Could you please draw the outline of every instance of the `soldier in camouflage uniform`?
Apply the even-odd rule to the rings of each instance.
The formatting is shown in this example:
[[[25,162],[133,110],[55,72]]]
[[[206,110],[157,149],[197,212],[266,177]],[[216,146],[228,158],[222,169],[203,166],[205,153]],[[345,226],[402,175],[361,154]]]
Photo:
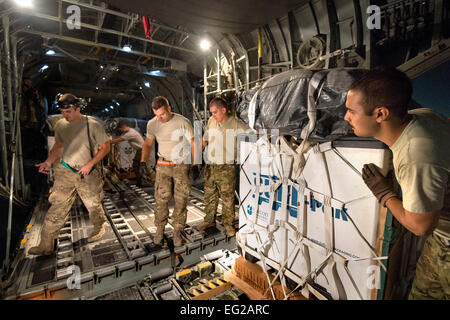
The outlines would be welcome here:
[[[220,197],[222,200],[222,221],[228,236],[235,236],[235,230],[233,223],[235,216],[235,209],[234,198],[236,186],[236,164],[237,135],[248,129],[242,121],[230,115],[225,101],[220,98],[213,98],[209,105],[210,111],[212,115],[208,122],[203,139],[202,146],[208,145],[207,159],[208,163],[205,169],[204,194],[205,214],[204,221],[198,227],[199,230],[204,230],[215,225],[215,219]]]
[[[187,215],[187,210],[186,208],[188,199],[192,185],[188,175],[190,165],[186,164],[166,165],[159,161],[156,168],[155,199],[156,204],[155,213],[155,224],[160,230],[164,230],[164,226],[166,225],[169,217],[169,211],[168,206],[172,196],[172,189],[173,191],[174,203],[175,203],[172,215],[173,222],[177,230],[176,235],[174,233],[174,244],[177,239],[179,234],[178,230],[181,230],[185,226]],[[176,245],[181,245],[180,241],[177,241]]]
[[[175,204],[172,216],[174,225],[173,240],[175,246],[182,246],[181,231],[186,223],[187,213],[186,207],[192,184],[189,175],[192,151],[194,147],[194,139],[193,128],[189,120],[178,114],[172,113],[168,100],[165,97],[159,96],[152,101],[152,107],[155,117],[148,122],[146,138],[142,150],[142,155],[140,167],[144,174],[146,167],[145,163],[149,156],[151,148],[155,140],[158,142],[158,158],[156,168],[155,193],[155,224],[157,228],[154,238],[154,243],[158,245],[162,243],[165,226],[168,223],[169,213],[168,205],[172,197],[172,189]]]
[[[59,120],[55,126],[55,143],[47,159],[42,163],[36,165],[41,173],[48,174],[51,166],[56,160],[61,159],[61,163],[54,164],[54,174],[55,182],[51,190],[49,201],[51,205],[46,215],[41,231],[41,238],[38,246],[30,248],[28,253],[35,255],[50,255],[53,251],[53,242],[66,221],[72,205],[78,194],[89,212],[90,219],[93,225],[93,230],[88,240],[90,242],[99,240],[105,232],[104,225],[106,219],[101,202],[103,198],[103,183],[99,168],[95,165],[108,154],[110,147],[107,136],[101,124],[94,118],[81,115],[81,100],[69,93],[58,97],[58,104],[64,119]],[[100,149],[95,153],[98,145]],[[89,139],[88,136],[88,125],[89,127]]]
[[[439,238],[436,234],[432,234],[426,241],[421,255],[417,263],[416,270],[416,276],[414,279],[409,297],[409,299],[414,300],[432,299],[441,300],[450,300],[450,243],[444,243],[443,239]]]
[[[385,143],[392,151],[394,172],[402,192],[402,198],[397,194],[389,177],[385,177],[374,163],[364,165],[361,177],[383,207],[387,207],[399,223],[417,236],[428,236],[425,246],[417,264],[416,272],[409,299],[442,299],[450,297],[449,285],[450,271],[450,152],[448,145],[450,138],[450,120],[444,116],[425,108],[408,110],[412,92],[411,80],[403,73],[394,68],[382,70],[370,70],[352,85],[347,95],[346,106],[348,110],[345,116],[357,136],[373,137]]]

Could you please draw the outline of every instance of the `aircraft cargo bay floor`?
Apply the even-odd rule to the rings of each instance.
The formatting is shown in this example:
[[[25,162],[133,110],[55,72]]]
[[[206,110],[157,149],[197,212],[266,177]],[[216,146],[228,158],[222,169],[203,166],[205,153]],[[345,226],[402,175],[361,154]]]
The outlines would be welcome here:
[[[4,298],[9,299],[93,299],[102,297],[106,299],[150,299],[158,295],[150,289],[151,284],[173,275],[183,267],[190,266],[206,261],[211,253],[218,258],[223,256],[227,263],[214,264],[214,269],[225,271],[231,266],[230,258],[236,250],[235,238],[227,236],[223,227],[218,222],[217,227],[201,232],[195,227],[203,221],[204,211],[202,192],[194,188],[189,199],[186,225],[182,234],[185,243],[179,247],[174,247],[172,239],[173,229],[170,218],[165,230],[164,243],[160,246],[153,244],[153,235],[156,230],[154,223],[154,192],[152,187],[140,188],[126,180],[110,182],[111,189],[105,192],[103,206],[108,220],[105,226],[105,233],[101,240],[89,244],[87,240],[93,228],[87,211],[78,197],[70,212],[68,221],[60,231],[55,244],[55,252],[50,256],[39,256],[27,255],[28,249],[39,243],[40,231],[49,203],[44,199],[36,208],[24,237],[19,252],[11,266],[10,285]],[[173,285],[173,290],[166,284],[169,299],[182,298],[189,299],[189,294],[183,291],[175,281],[165,279]],[[208,279],[220,283],[227,283],[219,274],[215,274],[215,278]],[[222,211],[219,204],[218,215]],[[173,202],[169,210],[173,210]]]

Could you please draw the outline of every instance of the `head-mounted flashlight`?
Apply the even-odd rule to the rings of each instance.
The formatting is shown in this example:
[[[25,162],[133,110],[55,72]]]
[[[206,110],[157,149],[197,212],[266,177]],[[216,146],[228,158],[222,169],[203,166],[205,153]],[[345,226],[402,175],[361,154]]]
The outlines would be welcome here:
[[[56,97],[56,102],[57,104],[60,109],[66,109],[72,106],[76,107],[80,107],[83,110],[87,105],[87,104],[86,100],[82,98],[78,98],[75,96],[71,94],[65,94],[59,93]]]

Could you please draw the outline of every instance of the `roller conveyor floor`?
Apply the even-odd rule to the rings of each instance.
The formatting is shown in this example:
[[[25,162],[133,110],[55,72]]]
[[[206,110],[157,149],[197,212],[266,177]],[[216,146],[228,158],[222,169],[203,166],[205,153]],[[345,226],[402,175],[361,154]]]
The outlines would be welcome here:
[[[195,227],[203,221],[203,195],[201,191],[194,188],[189,199],[187,221],[183,232],[184,244],[179,247],[173,247],[172,236],[173,229],[170,218],[165,230],[164,243],[160,246],[153,244],[153,235],[156,230],[154,223],[154,191],[152,187],[140,188],[128,180],[109,182],[111,189],[105,192],[103,206],[108,220],[104,227],[106,231],[101,240],[89,244],[87,240],[92,228],[87,211],[79,198],[74,203],[65,226],[61,229],[55,244],[55,252],[50,256],[37,257],[27,254],[29,248],[39,243],[40,231],[48,206],[46,198],[36,207],[18,253],[11,266],[10,286],[6,292],[5,299],[95,299],[100,296],[119,297],[123,295],[128,297],[143,298],[142,292],[138,295],[132,288],[153,274],[157,274],[162,270],[169,270],[173,274],[184,266],[194,265],[202,261],[202,257],[218,250],[236,250],[235,238],[227,236],[223,227],[219,224],[214,228],[201,232]],[[221,205],[217,211],[220,218]],[[168,209],[173,211],[173,202]]]

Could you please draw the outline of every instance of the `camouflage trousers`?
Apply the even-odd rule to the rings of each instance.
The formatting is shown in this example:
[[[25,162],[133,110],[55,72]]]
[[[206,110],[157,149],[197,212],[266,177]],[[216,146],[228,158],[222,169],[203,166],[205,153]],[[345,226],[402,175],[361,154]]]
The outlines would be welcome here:
[[[103,199],[103,182],[98,167],[82,179],[80,175],[72,172],[59,163],[53,166],[54,176],[55,181],[50,193],[48,200],[51,205],[46,215],[41,233],[44,233],[52,237],[56,237],[60,229],[63,227],[69,216],[69,212],[78,194],[89,213],[90,220],[95,226],[99,226],[107,220],[101,202]]]
[[[141,176],[139,169],[142,152],[142,149],[138,149],[140,150],[137,150],[135,156],[133,160],[133,165],[132,163],[133,170],[136,176],[137,183],[140,184],[145,183],[149,183],[155,181],[155,174],[154,170],[149,167],[148,160],[146,163],[147,170],[149,174],[148,176]]]
[[[215,218],[220,197],[222,200],[222,220],[224,225],[232,225],[235,215],[235,206],[234,202],[236,183],[236,172],[235,165],[230,165],[224,164],[222,165],[207,165],[205,169],[204,196],[205,213],[204,222],[208,224],[215,222]]]
[[[450,247],[446,247],[442,241],[433,233],[426,241],[421,255],[417,263],[416,269],[416,273],[408,300],[429,300],[433,299],[440,300],[450,300]]]
[[[155,225],[158,227],[164,227],[167,223],[169,215],[169,211],[168,206],[173,196],[175,204],[172,215],[174,225],[178,224],[184,226],[187,218],[187,202],[191,190],[192,184],[188,174],[190,165],[186,164],[170,165],[158,165],[156,167],[155,196]]]

